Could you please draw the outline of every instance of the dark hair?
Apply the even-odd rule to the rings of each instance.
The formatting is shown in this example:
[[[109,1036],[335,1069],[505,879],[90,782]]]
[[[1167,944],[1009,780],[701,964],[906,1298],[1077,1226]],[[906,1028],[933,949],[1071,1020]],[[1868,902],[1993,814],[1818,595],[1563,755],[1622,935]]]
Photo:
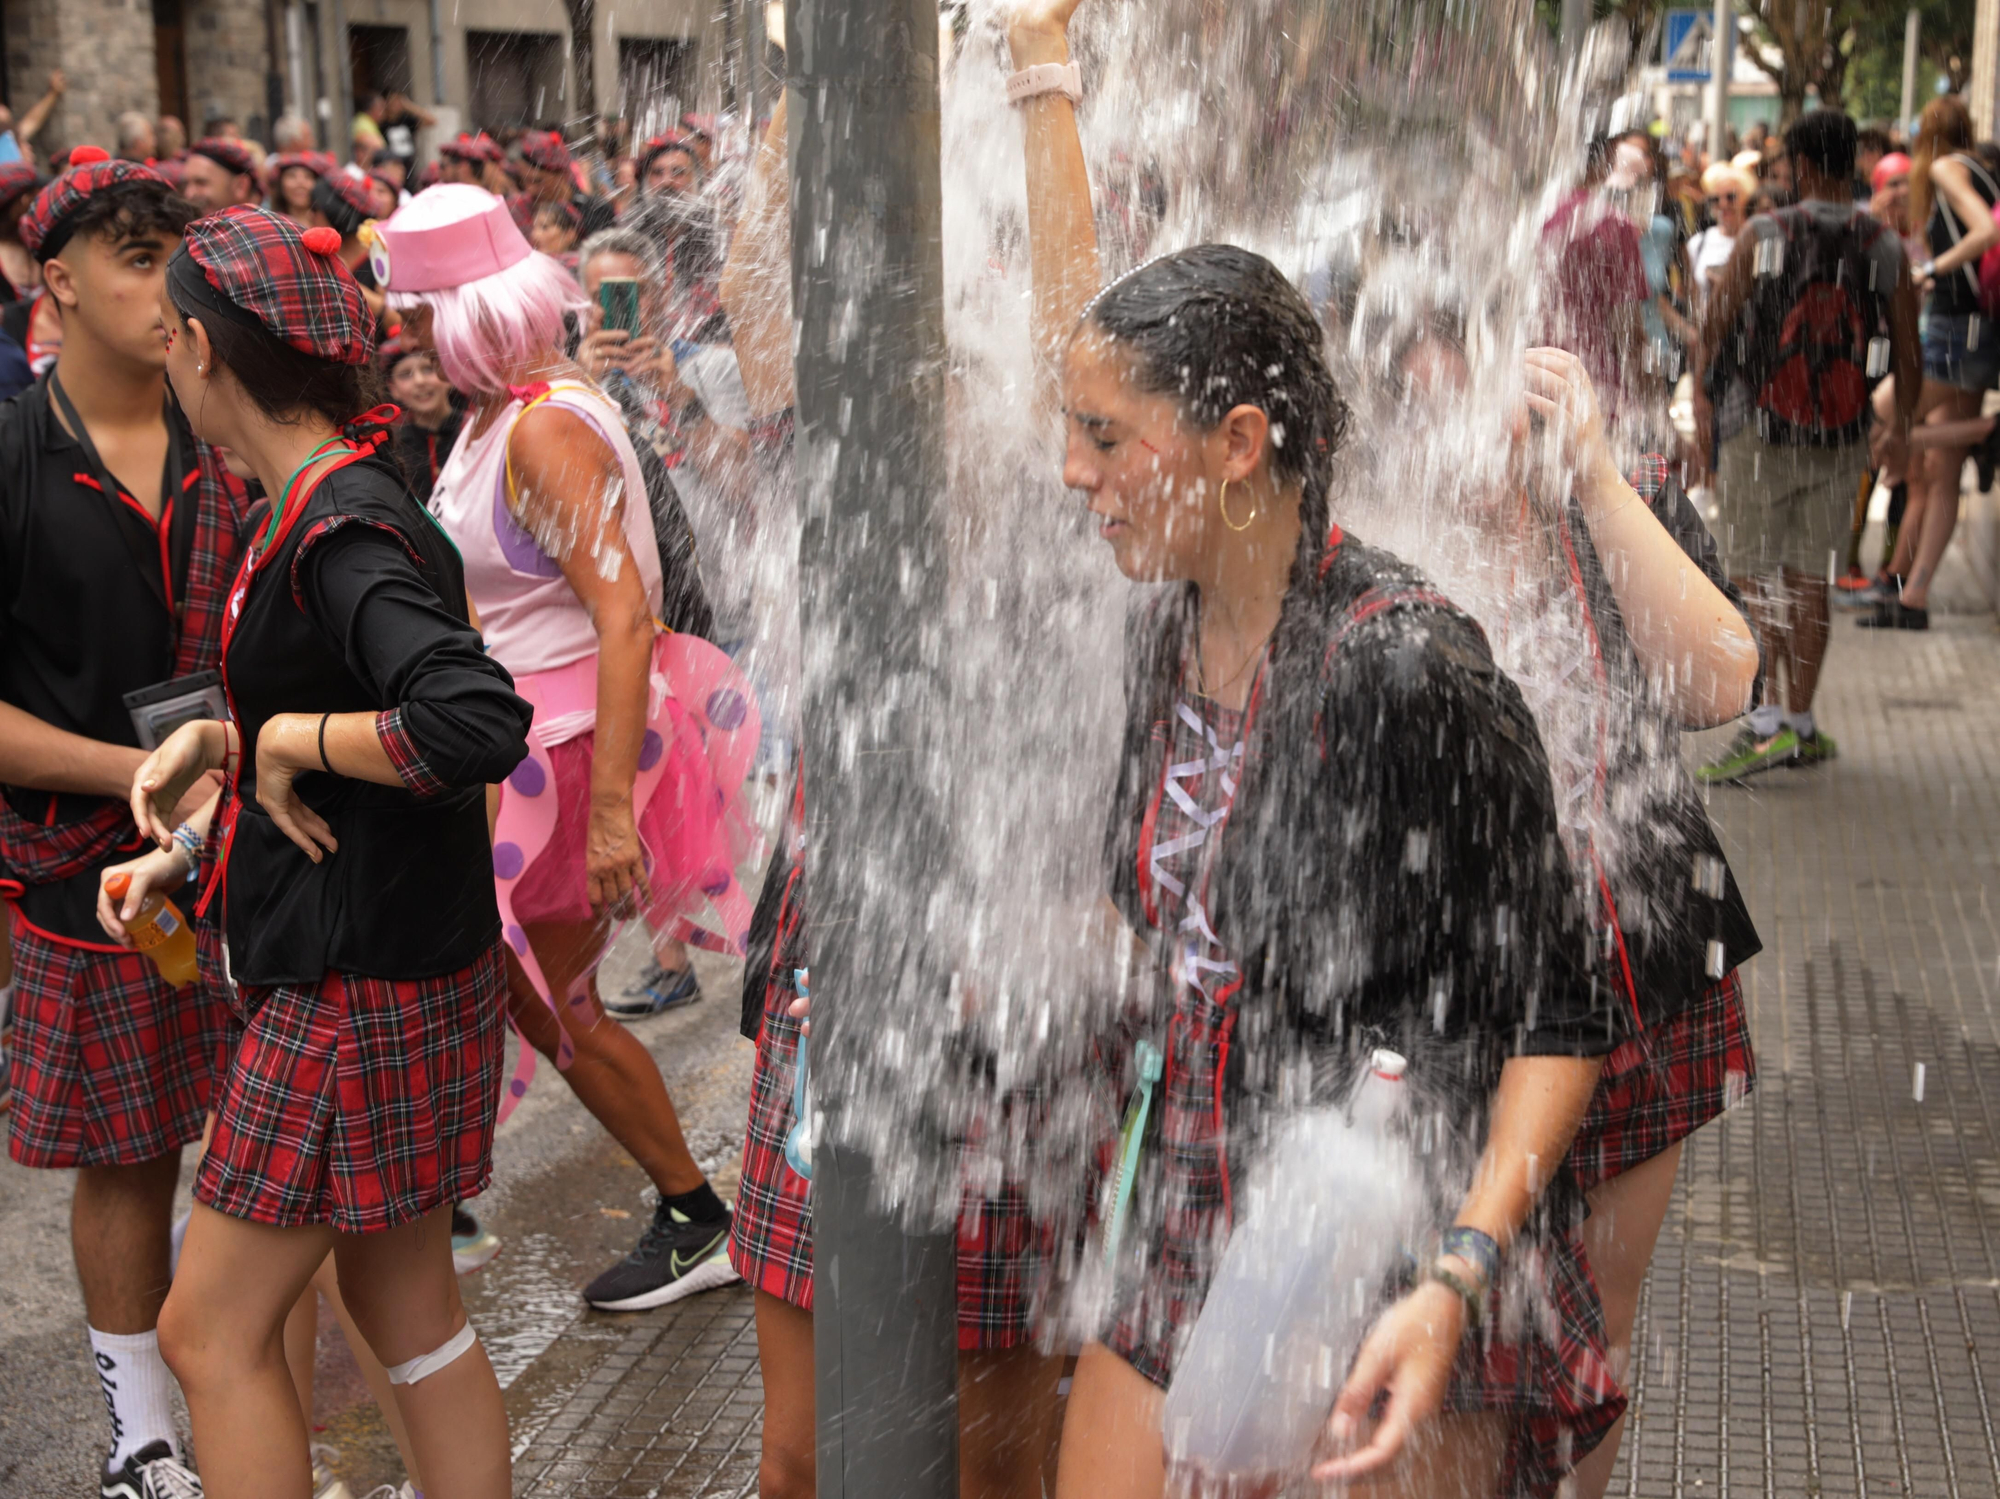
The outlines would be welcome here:
[[[1303,294],[1268,260],[1253,252],[1226,244],[1206,244],[1164,256],[1138,268],[1103,291],[1089,306],[1084,317],[1130,355],[1140,389],[1177,398],[1186,417],[1210,431],[1238,404],[1262,408],[1271,422],[1270,465],[1280,478],[1302,484],[1300,559],[1316,558],[1330,530],[1328,495],[1333,460],[1345,437],[1349,414],[1323,355],[1322,330]]]
[[[1800,115],[1784,132],[1784,151],[1796,163],[1804,163],[1825,176],[1838,179],[1850,178],[1854,174],[1857,149],[1857,131],[1853,119],[1840,110],[1815,109]]]
[[[148,232],[177,242],[202,211],[163,182],[141,179],[124,180],[94,191],[61,220],[63,243],[79,239],[103,239],[116,243]]]
[[[1857,153],[1866,150],[1873,150],[1881,154],[1887,154],[1895,149],[1894,144],[1887,130],[1880,127],[1872,126],[1858,130],[1856,138]]]
[[[171,274],[167,282],[170,300],[183,319],[198,318],[208,334],[214,358],[232,372],[260,412],[282,426],[297,423],[302,412],[312,412],[342,426],[382,402],[384,385],[373,360],[355,366],[309,355],[280,340],[246,311],[238,318],[217,315],[189,298]],[[211,295],[219,299],[223,294],[210,288]]]
[[[386,148],[376,150],[370,157],[370,169],[394,165],[400,167],[405,165],[403,158],[394,151]]]

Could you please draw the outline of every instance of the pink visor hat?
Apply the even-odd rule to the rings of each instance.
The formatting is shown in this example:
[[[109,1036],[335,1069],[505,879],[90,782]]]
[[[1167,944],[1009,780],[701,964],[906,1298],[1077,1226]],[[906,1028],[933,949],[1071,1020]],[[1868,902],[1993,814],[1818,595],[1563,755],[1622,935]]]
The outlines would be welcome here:
[[[389,292],[424,293],[454,289],[504,271],[533,253],[504,202],[478,186],[449,182],[427,188],[388,219],[379,223],[369,257],[378,285]]]

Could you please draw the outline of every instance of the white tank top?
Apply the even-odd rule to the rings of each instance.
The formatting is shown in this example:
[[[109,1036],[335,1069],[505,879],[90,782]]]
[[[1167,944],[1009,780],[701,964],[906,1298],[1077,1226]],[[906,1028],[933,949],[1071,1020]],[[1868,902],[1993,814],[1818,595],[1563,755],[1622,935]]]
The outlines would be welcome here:
[[[477,438],[469,421],[435,482],[429,506],[462,554],[466,581],[489,652],[515,677],[562,668],[598,652],[598,637],[585,608],[556,563],[515,519],[509,506],[505,456],[508,437],[527,402],[516,399]],[[621,508],[624,540],[638,567],[650,607],[657,617],[662,601],[661,567],[642,475],[617,407],[597,390],[571,381],[554,384],[545,403],[573,412],[596,430],[617,456],[624,478],[621,494],[608,497]],[[536,726],[545,746],[574,737],[593,726],[593,713]],[[591,549],[594,537],[576,537],[571,545]]]

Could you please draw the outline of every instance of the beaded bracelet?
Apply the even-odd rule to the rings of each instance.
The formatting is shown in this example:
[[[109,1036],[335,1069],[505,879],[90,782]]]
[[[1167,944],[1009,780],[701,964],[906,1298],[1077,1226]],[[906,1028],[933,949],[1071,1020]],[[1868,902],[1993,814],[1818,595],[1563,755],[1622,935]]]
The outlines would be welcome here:
[[[1465,1306],[1468,1328],[1476,1328],[1482,1323],[1486,1299],[1482,1291],[1470,1284],[1453,1270],[1440,1262],[1430,1265],[1425,1274],[1425,1279],[1443,1285],[1457,1295]]]
[[[191,860],[198,861],[206,847],[205,836],[189,822],[185,822],[175,828],[171,836],[171,842],[187,853]]]

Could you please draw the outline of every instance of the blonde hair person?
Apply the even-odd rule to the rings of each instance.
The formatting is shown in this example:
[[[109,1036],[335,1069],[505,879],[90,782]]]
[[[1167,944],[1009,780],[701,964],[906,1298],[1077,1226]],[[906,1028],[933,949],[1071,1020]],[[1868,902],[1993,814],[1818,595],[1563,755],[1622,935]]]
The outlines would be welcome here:
[[[1705,300],[1712,276],[1726,264],[1750,211],[1757,188],[1755,177],[1731,164],[1717,163],[1704,170],[1700,184],[1715,223],[1691,237],[1686,250],[1698,305]]]

